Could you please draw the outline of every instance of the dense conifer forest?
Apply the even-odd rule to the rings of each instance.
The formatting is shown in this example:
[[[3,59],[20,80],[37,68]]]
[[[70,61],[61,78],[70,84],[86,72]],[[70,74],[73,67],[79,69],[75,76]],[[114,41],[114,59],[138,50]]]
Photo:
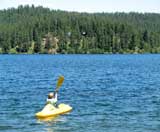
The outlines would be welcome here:
[[[75,54],[82,53],[135,53],[160,53],[160,14],[150,13],[133,13],[135,12],[127,13],[85,13],[71,12],[56,10],[51,10],[47,8],[31,6],[25,5],[27,6],[20,6],[17,8],[13,8],[2,10],[0,10],[0,53],[8,53],[12,54],[25,53],[29,54],[36,53],[49,53],[53,54],[60,53],[71,53]]]

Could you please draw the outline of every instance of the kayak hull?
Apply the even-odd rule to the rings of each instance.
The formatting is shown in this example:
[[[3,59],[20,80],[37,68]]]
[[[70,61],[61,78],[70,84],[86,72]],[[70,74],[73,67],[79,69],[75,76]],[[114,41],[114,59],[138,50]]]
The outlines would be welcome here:
[[[47,104],[42,110],[42,111],[36,113],[35,116],[38,118],[42,118],[53,117],[59,115],[64,114],[71,111],[72,109],[72,107],[66,104],[59,104],[58,107],[54,107],[53,105],[49,104]]]

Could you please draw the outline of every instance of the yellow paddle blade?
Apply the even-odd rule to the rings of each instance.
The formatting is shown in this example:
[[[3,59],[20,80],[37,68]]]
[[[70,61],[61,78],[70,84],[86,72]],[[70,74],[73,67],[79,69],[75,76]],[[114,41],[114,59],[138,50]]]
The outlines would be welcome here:
[[[56,91],[59,89],[62,84],[64,80],[64,76],[59,76],[59,77],[56,87]]]

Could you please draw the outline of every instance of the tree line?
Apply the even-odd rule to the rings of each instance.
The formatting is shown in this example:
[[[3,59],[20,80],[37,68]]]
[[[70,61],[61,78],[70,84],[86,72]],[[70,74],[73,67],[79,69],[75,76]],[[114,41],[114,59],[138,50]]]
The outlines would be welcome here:
[[[75,54],[82,53],[148,53],[160,53],[160,14],[152,13],[133,13],[135,12],[127,13],[85,13],[71,12],[56,10],[51,10],[47,8],[40,7],[31,6],[25,5],[27,6],[20,6],[17,8],[11,8],[3,10],[0,10],[0,53],[26,53],[30,54],[37,53],[49,53],[53,54],[60,53],[71,53]]]

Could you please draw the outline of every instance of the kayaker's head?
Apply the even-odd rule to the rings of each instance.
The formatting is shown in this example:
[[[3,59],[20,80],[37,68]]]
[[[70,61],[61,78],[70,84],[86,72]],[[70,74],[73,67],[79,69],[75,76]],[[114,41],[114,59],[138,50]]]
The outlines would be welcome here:
[[[48,99],[50,99],[54,98],[54,93],[52,92],[48,94]]]

